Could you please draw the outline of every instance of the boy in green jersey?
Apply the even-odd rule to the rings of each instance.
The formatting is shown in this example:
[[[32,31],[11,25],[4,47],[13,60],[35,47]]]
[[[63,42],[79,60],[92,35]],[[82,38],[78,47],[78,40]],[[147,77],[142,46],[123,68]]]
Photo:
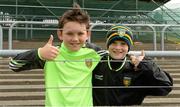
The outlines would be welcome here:
[[[30,69],[40,68],[44,68],[45,78],[46,98],[45,105],[48,106],[58,107],[65,106],[92,106],[92,85],[91,81],[92,77],[92,72],[95,67],[98,63],[101,57],[92,49],[84,47],[86,40],[90,37],[89,25],[90,21],[89,16],[86,12],[80,9],[79,5],[75,4],[72,10],[66,11],[59,20],[59,28],[57,32],[59,39],[63,41],[59,48],[52,45],[53,39],[52,35],[49,40],[45,46],[36,50],[31,50],[24,53],[19,54],[10,61],[9,66],[12,70],[16,71],[20,71]]]

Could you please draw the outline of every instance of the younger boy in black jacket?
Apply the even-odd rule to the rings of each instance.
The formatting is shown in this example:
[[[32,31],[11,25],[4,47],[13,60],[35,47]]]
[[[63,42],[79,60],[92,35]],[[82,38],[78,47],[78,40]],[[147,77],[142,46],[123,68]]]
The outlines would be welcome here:
[[[102,58],[100,63],[98,64],[93,72],[93,78],[92,82],[94,87],[93,90],[93,100],[94,106],[111,106],[134,105],[140,105],[143,101],[145,97],[149,95],[158,96],[164,96],[168,94],[172,89],[173,83],[172,79],[168,73],[163,70],[156,64],[151,60],[145,57],[143,50],[141,54],[141,55],[137,57],[133,55],[128,55],[130,48],[133,43],[132,37],[133,35],[130,29],[127,27],[120,25],[115,25],[108,31],[107,36],[107,40],[106,42],[109,53],[105,54]]]

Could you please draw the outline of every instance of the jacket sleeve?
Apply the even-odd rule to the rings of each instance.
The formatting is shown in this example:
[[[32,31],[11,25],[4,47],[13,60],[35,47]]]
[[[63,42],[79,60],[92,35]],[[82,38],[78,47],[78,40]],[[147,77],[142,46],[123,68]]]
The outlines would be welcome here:
[[[10,60],[9,64],[9,68],[16,72],[22,71],[25,70],[38,69],[42,69],[44,67],[45,61],[41,60],[38,55],[38,50],[36,49],[32,50],[30,50],[16,55],[15,57]]]
[[[156,96],[163,95],[167,95],[172,89],[173,84],[173,80],[169,74],[169,73],[166,72],[162,69],[153,61],[150,59],[146,58],[138,65],[138,69],[142,71],[140,72],[143,72],[143,77],[144,75],[145,82],[144,82],[146,86],[153,86],[146,89],[149,91],[146,91],[148,95],[158,95]]]
[[[85,47],[88,48],[93,49],[97,52],[102,50],[102,48],[93,43],[86,42]]]

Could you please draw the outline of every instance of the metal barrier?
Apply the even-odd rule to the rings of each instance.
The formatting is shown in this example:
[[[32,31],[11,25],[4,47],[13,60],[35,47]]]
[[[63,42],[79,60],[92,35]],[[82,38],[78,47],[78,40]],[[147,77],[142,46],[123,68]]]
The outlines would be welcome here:
[[[0,49],[3,49],[3,27],[0,25]],[[7,23],[10,24],[17,22],[15,21],[0,21],[0,24],[7,24]]]
[[[153,36],[153,47],[155,52],[157,49],[157,38],[156,31],[154,27],[163,27],[161,35],[161,50],[164,51],[164,33],[166,29],[170,26],[180,26],[180,25],[174,25],[158,24],[123,24],[121,25],[132,26],[146,26],[152,29],[154,35]],[[11,50],[12,48],[12,30],[14,29],[13,27],[18,24],[44,24],[53,25],[57,25],[57,23],[48,22],[44,22],[30,21],[0,21],[0,24],[4,24],[9,23],[12,25],[9,27],[8,44],[8,49]],[[91,23],[92,26],[90,28],[91,31],[94,27],[99,26],[109,26],[114,24],[112,23]],[[4,27],[0,26],[0,49],[3,49],[3,28]],[[88,41],[91,42],[91,38],[90,37]],[[28,29],[33,29],[31,25],[31,28]],[[27,27],[26,25],[26,27],[25,30]]]
[[[3,32],[1,24],[0,26],[0,50],[4,49],[3,48]]]
[[[58,23],[47,22],[43,22],[31,21],[17,21],[15,22],[10,26],[9,31],[9,35],[8,39],[9,43],[8,41],[9,50],[13,49],[12,48],[12,33],[13,27],[17,24],[45,24],[54,25]]]
[[[48,22],[44,22],[30,21],[17,21],[15,22],[11,25],[9,29],[8,44],[9,50],[12,49],[12,33],[13,27],[17,24],[43,24],[56,25],[57,23]],[[153,30],[154,36],[153,35],[154,40],[153,38],[154,49],[156,52],[157,48],[156,43],[157,45],[156,40],[156,31],[154,27],[152,26],[157,26],[159,25],[149,24],[124,24],[122,25],[131,26],[145,26],[149,27]],[[92,23],[92,26],[90,28],[91,31],[93,27],[98,26],[103,26],[106,25],[104,26],[110,25],[114,25],[111,23],[106,23],[108,24],[100,23]],[[91,38],[89,38],[89,43],[91,40]],[[32,25],[31,28],[32,30]]]
[[[18,54],[29,50],[0,50],[0,57],[9,57],[16,56]]]
[[[154,57],[180,57],[180,51],[143,51],[145,52],[145,56]],[[0,50],[0,57],[9,57],[14,56],[18,54],[29,50]],[[141,51],[131,51],[128,53],[136,55],[140,55],[141,53]]]
[[[167,25],[162,29],[161,36],[161,50],[164,51],[164,37],[165,31],[168,27],[172,26],[173,27],[177,27],[175,26],[180,27],[180,25]]]

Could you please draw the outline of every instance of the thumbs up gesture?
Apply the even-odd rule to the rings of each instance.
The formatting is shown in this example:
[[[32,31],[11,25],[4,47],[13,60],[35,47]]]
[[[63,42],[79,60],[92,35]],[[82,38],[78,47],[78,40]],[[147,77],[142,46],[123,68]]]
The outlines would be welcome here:
[[[47,43],[42,47],[38,49],[39,54],[42,59],[45,60],[54,60],[52,59],[56,58],[57,54],[58,56],[59,51],[57,47],[53,46],[53,35],[50,35],[50,37]]]
[[[142,49],[141,54],[140,56],[136,56],[132,55],[130,57],[131,62],[134,66],[134,69],[137,70],[137,67],[142,60],[144,59],[145,55],[144,49],[143,51]]]

